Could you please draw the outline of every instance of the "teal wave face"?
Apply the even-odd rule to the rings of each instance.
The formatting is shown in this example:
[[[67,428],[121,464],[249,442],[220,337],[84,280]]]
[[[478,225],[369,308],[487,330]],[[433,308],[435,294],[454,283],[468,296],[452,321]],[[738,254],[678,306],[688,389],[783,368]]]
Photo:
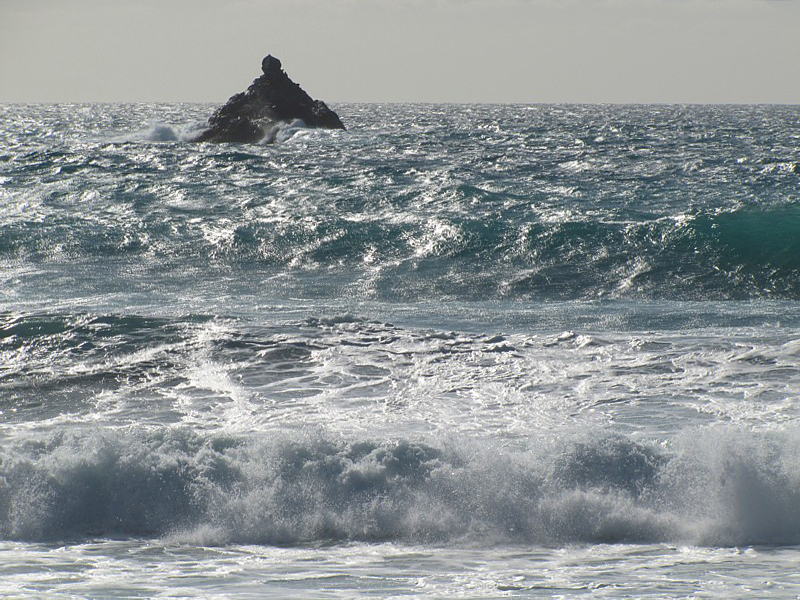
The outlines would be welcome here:
[[[755,273],[770,271],[779,276],[789,276],[800,269],[800,206],[791,205],[767,209],[750,209],[720,214],[704,220],[703,235],[714,240],[720,252],[720,263],[728,268],[739,269],[746,269]]]

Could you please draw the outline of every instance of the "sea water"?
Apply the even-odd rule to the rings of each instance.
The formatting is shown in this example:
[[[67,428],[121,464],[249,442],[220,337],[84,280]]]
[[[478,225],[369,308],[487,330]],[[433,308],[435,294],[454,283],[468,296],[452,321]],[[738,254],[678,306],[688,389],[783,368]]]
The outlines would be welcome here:
[[[800,106],[336,105],[348,131],[309,130],[296,123],[280,128],[272,145],[198,144],[188,141],[214,107],[188,104],[83,105],[0,105],[0,595],[16,597],[615,597],[787,597],[800,591]]]

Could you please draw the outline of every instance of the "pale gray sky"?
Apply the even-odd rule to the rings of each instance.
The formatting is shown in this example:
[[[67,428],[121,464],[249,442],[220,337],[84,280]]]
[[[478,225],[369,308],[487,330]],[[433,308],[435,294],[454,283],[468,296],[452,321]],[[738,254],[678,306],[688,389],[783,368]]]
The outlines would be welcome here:
[[[313,96],[327,101],[600,102],[800,103],[800,0],[0,0],[0,101],[31,102],[88,101],[223,101],[249,84],[259,74],[261,58],[269,52],[281,59],[288,74]]]

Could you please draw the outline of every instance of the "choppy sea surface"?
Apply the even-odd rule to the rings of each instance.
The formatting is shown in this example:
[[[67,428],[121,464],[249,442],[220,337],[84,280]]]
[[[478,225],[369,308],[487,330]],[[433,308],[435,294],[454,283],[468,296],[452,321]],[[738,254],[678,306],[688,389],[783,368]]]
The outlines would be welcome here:
[[[796,597],[800,592],[800,106],[337,105],[348,131],[321,131],[287,124],[272,145],[198,144],[187,141],[214,107],[201,105],[6,105],[0,105],[0,594],[15,597],[630,597]]]

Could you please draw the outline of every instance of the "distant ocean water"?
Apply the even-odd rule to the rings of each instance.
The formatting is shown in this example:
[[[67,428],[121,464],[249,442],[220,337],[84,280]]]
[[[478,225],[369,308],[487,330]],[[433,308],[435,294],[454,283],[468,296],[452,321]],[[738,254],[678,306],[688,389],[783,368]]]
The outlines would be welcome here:
[[[201,105],[0,105],[0,593],[14,597],[505,597],[796,597],[800,592],[800,133],[800,106],[338,105],[348,131],[321,131],[287,124],[272,145],[211,145],[186,142],[214,107]]]

